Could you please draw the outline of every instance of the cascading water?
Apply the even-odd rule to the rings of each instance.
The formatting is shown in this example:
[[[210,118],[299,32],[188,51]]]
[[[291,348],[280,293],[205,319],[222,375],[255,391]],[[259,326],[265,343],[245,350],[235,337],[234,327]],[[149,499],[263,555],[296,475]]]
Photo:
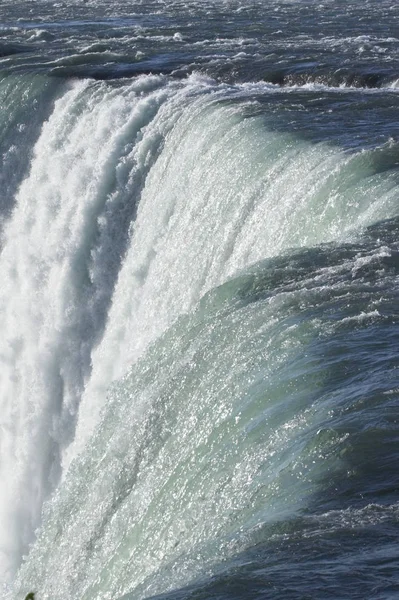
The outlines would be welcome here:
[[[59,3],[59,20],[53,30],[52,3],[42,0],[41,22],[30,25],[21,14],[3,30],[5,42],[0,44],[1,253],[0,258],[0,579],[7,600],[35,591],[39,600],[140,599],[160,594],[164,598],[248,599],[365,597],[366,588],[375,600],[392,600],[395,593],[395,534],[398,522],[397,439],[398,151],[394,120],[398,98],[390,66],[391,38],[362,39],[351,30],[339,48],[356,66],[329,65],[338,45],[325,36],[331,58],[320,41],[300,36],[293,7],[274,0],[270,20],[279,24],[261,37],[254,24],[261,7],[242,2],[189,4],[179,31],[175,23],[181,4],[160,8],[156,1],[142,5],[143,14],[114,19],[107,3]],[[335,14],[330,6],[317,9],[320,23],[335,30]],[[386,61],[386,71],[373,75],[366,67],[378,52]],[[285,46],[278,36],[291,18],[293,38]],[[310,47],[320,54],[318,68],[304,58]],[[357,28],[360,14],[375,15],[368,4],[349,26]],[[289,72],[290,52],[297,52],[297,68]],[[277,66],[266,60],[270,38]],[[205,14],[210,19],[205,38],[199,25]],[[101,11],[104,17],[89,21],[85,11]],[[390,23],[388,1],[384,0],[381,15]],[[232,40],[236,21],[246,34]],[[382,565],[372,576],[368,565]],[[301,10],[311,19],[308,1]],[[152,55],[154,43],[165,52]]]
[[[127,179],[135,168],[134,141],[157,110],[163,94],[156,92],[141,100],[133,85],[124,90],[106,90],[106,86],[83,83],[72,86],[58,101],[36,144],[29,175],[20,187],[13,213],[5,229],[1,265],[2,274],[1,312],[3,339],[2,399],[4,436],[2,442],[2,479],[7,490],[2,499],[3,561],[13,557],[17,565],[39,522],[42,502],[60,478],[63,451],[73,439],[79,401],[91,370],[90,357],[92,349],[103,330],[112,287],[127,238],[132,206],[127,206],[136,185],[140,186],[140,171],[126,193]]]

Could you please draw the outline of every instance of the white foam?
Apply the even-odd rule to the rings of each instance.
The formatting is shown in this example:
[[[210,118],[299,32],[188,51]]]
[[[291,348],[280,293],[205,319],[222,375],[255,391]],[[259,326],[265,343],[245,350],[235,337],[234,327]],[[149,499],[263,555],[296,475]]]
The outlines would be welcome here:
[[[4,235],[4,247],[0,260],[2,283],[0,294],[0,323],[2,334],[0,344],[0,425],[1,429],[0,472],[2,487],[0,498],[0,571],[6,576],[12,575],[33,537],[33,533],[39,523],[42,504],[60,477],[62,450],[69,444],[73,436],[81,394],[91,370],[91,350],[101,329],[101,314],[103,299],[109,292],[109,277],[100,266],[108,243],[109,222],[113,209],[117,210],[125,193],[126,174],[133,170],[135,159],[131,151],[136,138],[163,100],[162,79],[144,78],[122,90],[115,90],[103,84],[77,83],[59,100],[36,145],[29,175],[20,187],[14,213]],[[142,148],[143,162],[150,157],[150,149]],[[153,86],[154,93],[147,98],[140,97]],[[117,268],[120,257],[114,257],[113,266]],[[112,268],[112,254],[105,265]]]

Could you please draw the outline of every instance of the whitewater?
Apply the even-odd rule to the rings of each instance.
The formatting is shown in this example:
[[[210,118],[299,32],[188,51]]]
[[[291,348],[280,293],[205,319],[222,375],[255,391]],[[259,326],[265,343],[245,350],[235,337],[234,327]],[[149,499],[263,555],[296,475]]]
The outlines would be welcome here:
[[[393,600],[399,592],[397,535],[399,522],[398,471],[399,129],[396,115],[399,105],[398,6],[393,2],[215,2],[65,2],[3,2],[0,12],[0,481],[0,583],[4,597],[11,600],[35,591],[37,600],[142,599],[358,599]]]

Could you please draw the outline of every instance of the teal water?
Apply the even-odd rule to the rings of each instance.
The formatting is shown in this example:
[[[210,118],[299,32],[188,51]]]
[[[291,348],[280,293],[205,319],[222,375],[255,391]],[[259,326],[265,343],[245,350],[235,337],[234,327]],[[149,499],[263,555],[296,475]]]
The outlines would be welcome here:
[[[6,598],[19,598],[34,590],[38,599],[230,599],[394,599],[398,592],[398,373],[398,76],[396,2],[167,2],[42,2],[3,3],[0,15],[0,150],[1,156],[0,417],[0,578]]]

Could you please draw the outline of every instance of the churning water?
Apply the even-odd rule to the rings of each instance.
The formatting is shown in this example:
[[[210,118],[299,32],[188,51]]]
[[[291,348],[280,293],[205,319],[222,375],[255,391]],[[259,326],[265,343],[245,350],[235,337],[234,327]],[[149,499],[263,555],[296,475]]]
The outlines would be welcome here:
[[[393,1],[169,1],[3,1],[0,10],[0,408],[0,576],[4,598],[17,599],[34,590],[39,600],[136,600],[157,596],[163,600],[394,599],[399,593],[399,411],[399,119],[399,6]]]

